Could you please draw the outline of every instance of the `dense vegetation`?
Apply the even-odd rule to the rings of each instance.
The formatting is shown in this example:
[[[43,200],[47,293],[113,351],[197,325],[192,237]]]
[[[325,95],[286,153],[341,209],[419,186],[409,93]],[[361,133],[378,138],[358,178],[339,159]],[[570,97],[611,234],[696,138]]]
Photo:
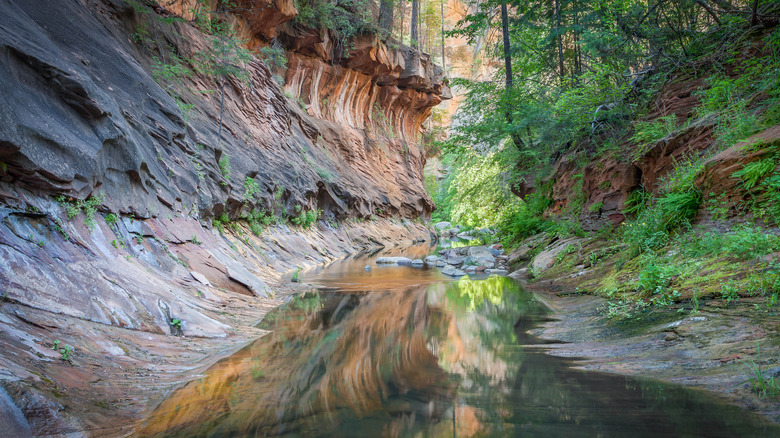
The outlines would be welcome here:
[[[500,67],[490,81],[453,80],[467,95],[460,112],[466,115],[442,147],[444,161],[451,171],[440,184],[429,184],[438,207],[434,220],[447,220],[476,227],[497,226],[505,243],[511,247],[544,230],[548,237],[582,236],[610,241],[608,246],[571,249],[587,267],[610,258],[612,286],[599,283],[605,295],[624,298],[625,291],[663,303],[680,300],[680,295],[711,293],[684,283],[719,256],[746,262],[780,250],[780,243],[772,230],[780,220],[780,174],[775,170],[780,161],[776,144],[751,145],[752,149],[764,151],[761,160],[750,163],[732,175],[749,200],[735,207],[726,202],[726,193],[704,193],[695,183],[702,173],[706,159],[751,135],[780,123],[780,3],[775,1],[694,0],[641,2],[618,0],[558,0],[544,3],[484,1],[450,33],[474,40],[492,30],[502,33],[491,49]],[[653,187],[637,186],[621,208],[626,221],[589,234],[582,230],[580,218],[598,215],[602,205],[589,202],[582,183],[585,166],[610,159],[628,163],[641,161],[650,148],[663,138],[672,138],[697,126],[712,127],[713,143],[702,151],[689,152]],[[780,284],[777,267],[763,262],[751,268],[761,272],[761,281],[733,272],[713,283],[731,282],[722,295],[748,294],[766,295],[769,303],[775,305]],[[700,102],[691,116],[683,119],[659,106],[659,91],[682,80],[704,80],[694,95]],[[577,166],[564,204],[551,209],[555,171],[553,167],[564,156]],[[723,220],[728,233],[705,234],[689,225],[703,208],[717,221]],[[501,7],[506,7],[506,19],[502,21]]]

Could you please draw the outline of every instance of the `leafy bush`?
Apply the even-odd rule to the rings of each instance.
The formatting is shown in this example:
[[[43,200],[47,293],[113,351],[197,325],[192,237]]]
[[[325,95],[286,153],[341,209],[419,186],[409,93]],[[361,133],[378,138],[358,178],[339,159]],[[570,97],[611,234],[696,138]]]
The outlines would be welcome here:
[[[321,214],[323,210],[309,210],[307,211],[300,211],[300,214],[298,216],[294,216],[289,220],[294,224],[302,227],[307,230],[318,218]],[[297,211],[301,208],[296,208]]]
[[[259,185],[254,179],[247,176],[245,179],[244,187],[245,191],[244,196],[244,202],[253,202],[255,199],[257,194],[259,194],[261,190]]]

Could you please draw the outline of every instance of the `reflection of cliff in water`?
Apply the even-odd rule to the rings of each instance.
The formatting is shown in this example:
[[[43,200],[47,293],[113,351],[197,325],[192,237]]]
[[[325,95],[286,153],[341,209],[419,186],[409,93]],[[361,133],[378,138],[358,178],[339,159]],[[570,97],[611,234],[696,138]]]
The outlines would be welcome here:
[[[538,347],[523,346],[537,341],[525,331],[548,312],[545,307],[507,278],[496,277],[477,281],[468,280],[366,294],[316,293],[298,297],[263,323],[274,331],[209,369],[203,379],[188,383],[160,405],[139,430],[142,435],[191,436],[331,435],[344,436],[411,436],[423,430],[426,435],[467,436],[479,435],[582,436],[760,436],[772,431],[764,420],[718,401],[706,394],[656,382],[571,369],[569,361],[543,354]]]
[[[426,332],[431,316],[424,287],[391,293],[364,295],[312,294],[294,299],[285,309],[270,317],[269,328],[275,331],[209,369],[204,378],[187,384],[159,406],[143,428],[142,433],[149,434],[175,430],[183,436],[218,433],[231,434],[273,434],[293,430],[323,430],[323,424],[339,423],[339,417],[370,417],[382,409],[385,422],[390,416],[421,415],[432,417],[442,415],[439,400],[452,392],[446,383],[446,375],[437,364],[437,359],[426,347],[428,336]]]

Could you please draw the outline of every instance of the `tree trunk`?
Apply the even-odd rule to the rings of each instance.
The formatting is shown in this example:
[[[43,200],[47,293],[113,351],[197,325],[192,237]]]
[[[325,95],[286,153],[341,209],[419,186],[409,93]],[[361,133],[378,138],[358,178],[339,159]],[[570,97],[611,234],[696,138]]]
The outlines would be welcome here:
[[[444,19],[444,0],[440,0],[441,20],[441,46],[442,64],[442,68],[446,76],[445,46],[445,42]]]
[[[393,30],[394,18],[394,12],[395,0],[380,0],[379,19],[379,27],[387,32],[388,36],[392,35]]]
[[[560,0],[555,0],[554,2],[556,26],[555,26],[557,37],[556,37],[558,49],[559,67],[559,73],[561,81],[561,84],[563,84],[565,80],[565,76],[564,63],[562,43],[562,36],[560,32],[561,23],[560,10]]]
[[[412,0],[411,20],[410,35],[410,42],[411,46],[415,48],[419,48],[419,31],[418,27],[419,15],[419,0]]]
[[[508,25],[508,12],[506,0],[503,0],[501,4],[502,33],[503,39],[506,83],[505,90],[505,111],[505,117],[507,124],[511,126],[513,122],[511,103],[511,91],[513,87],[513,80],[511,60],[511,49]],[[520,150],[524,149],[524,144],[519,134],[514,132],[510,135],[516,148]]]
[[[757,14],[758,0],[754,0],[753,6],[752,7],[752,11],[751,26],[755,26],[758,24],[757,19]]]
[[[224,87],[224,75],[221,81],[220,91],[221,89],[220,108],[219,126],[218,131],[218,141],[216,146],[217,148],[221,147],[221,135],[223,122],[224,106],[224,94],[225,96]]]

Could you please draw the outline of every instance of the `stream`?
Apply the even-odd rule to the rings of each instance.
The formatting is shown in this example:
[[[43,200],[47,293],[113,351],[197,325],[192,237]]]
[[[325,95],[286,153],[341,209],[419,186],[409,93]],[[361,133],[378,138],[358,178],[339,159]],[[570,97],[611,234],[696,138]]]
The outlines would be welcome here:
[[[350,257],[301,273],[301,280],[314,286],[311,292],[292,298],[287,304],[266,316],[260,327],[273,331],[212,366],[202,377],[175,390],[141,425],[138,433],[143,436],[218,437],[253,436],[389,436],[672,437],[725,437],[778,436],[780,429],[759,416],[721,401],[708,393],[651,380],[573,369],[576,360],[545,355],[546,342],[525,332],[551,317],[548,309],[511,279],[499,276],[453,280],[432,267],[378,266],[372,260],[381,255],[423,257],[433,251],[429,246]]]

